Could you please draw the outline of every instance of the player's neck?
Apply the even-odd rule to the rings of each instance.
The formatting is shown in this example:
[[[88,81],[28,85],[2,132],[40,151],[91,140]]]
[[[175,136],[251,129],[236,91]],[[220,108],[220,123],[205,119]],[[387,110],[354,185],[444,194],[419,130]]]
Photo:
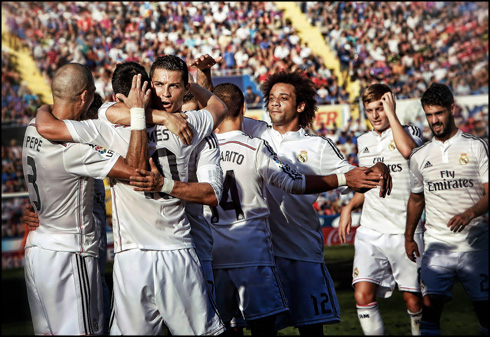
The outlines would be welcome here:
[[[435,139],[443,143],[447,141],[456,135],[459,129],[455,126],[453,126],[450,131],[445,134],[444,136],[440,137],[435,136]]]
[[[57,102],[57,103],[53,105],[52,114],[57,118],[61,120],[65,119],[70,120],[79,120],[81,113],[80,109],[75,104],[71,103]]]
[[[287,124],[279,125],[273,123],[273,129],[281,134],[284,134],[288,132],[295,132],[301,129],[299,123],[291,123]]]
[[[231,120],[233,119],[229,119],[225,120],[219,125],[217,133],[219,134],[233,131],[242,130],[241,124],[241,120],[239,119]]]

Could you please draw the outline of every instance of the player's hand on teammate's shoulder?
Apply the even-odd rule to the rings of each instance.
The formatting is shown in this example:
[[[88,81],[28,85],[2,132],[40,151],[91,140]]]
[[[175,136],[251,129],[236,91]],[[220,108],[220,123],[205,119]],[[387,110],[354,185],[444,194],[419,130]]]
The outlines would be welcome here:
[[[150,101],[151,95],[151,89],[149,88],[149,84],[146,80],[142,85],[141,80],[141,74],[133,76],[131,89],[127,97],[121,93],[116,94],[116,97],[122,101],[130,108],[145,108]]]
[[[195,67],[202,70],[211,68],[211,67],[220,62],[224,59],[221,55],[216,58],[214,58],[208,54],[206,54],[201,56],[188,65],[190,66],[188,67]]]
[[[191,126],[187,121],[188,117],[184,112],[180,113],[172,113],[165,116],[166,119],[164,123],[165,126],[169,131],[178,136],[181,141],[186,145],[192,144],[194,134],[193,130]]]
[[[39,221],[37,213],[34,212],[34,208],[31,204],[27,204],[24,206],[23,215],[23,220],[29,231],[31,231],[36,230],[39,225]]]
[[[139,175],[130,177],[130,185],[137,186],[133,189],[136,191],[149,192],[160,192],[163,186],[164,179],[153,160],[153,158],[150,158],[150,163],[151,171],[140,169],[136,169],[136,171]]]
[[[387,195],[391,195],[392,185],[392,178],[390,172],[388,168],[384,163],[380,162],[377,162],[372,168],[373,172],[378,173],[380,176],[380,191],[379,196],[383,198]]]
[[[379,185],[380,179],[380,174],[373,172],[372,168],[362,167],[356,167],[345,174],[347,185],[349,187],[356,192],[364,193],[373,188],[375,188]]]

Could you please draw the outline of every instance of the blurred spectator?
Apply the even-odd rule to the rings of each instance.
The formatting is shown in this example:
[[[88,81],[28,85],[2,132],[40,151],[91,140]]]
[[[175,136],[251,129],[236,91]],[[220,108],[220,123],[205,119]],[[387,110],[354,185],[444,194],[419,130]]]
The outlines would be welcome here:
[[[257,106],[260,102],[260,96],[253,91],[251,86],[247,86],[245,96],[245,101],[246,103],[248,108],[253,108]]]

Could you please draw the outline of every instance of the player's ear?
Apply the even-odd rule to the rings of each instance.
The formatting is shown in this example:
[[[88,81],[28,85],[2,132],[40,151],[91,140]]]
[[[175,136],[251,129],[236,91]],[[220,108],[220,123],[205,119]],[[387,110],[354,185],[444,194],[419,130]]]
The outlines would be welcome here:
[[[304,102],[302,102],[298,104],[297,108],[297,112],[299,113],[303,112],[306,106],[306,103]]]

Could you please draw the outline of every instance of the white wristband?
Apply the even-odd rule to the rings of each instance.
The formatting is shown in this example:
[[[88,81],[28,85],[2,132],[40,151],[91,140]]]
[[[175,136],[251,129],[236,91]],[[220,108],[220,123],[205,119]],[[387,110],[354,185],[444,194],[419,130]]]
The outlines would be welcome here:
[[[344,173],[337,173],[339,174],[335,174],[337,175],[338,183],[338,187],[347,185],[346,177]]]
[[[146,129],[145,109],[143,108],[131,108],[130,110],[131,126],[131,130],[142,130]]]
[[[174,186],[174,182],[173,180],[164,178],[164,182],[162,187],[161,192],[168,194],[170,194]]]

